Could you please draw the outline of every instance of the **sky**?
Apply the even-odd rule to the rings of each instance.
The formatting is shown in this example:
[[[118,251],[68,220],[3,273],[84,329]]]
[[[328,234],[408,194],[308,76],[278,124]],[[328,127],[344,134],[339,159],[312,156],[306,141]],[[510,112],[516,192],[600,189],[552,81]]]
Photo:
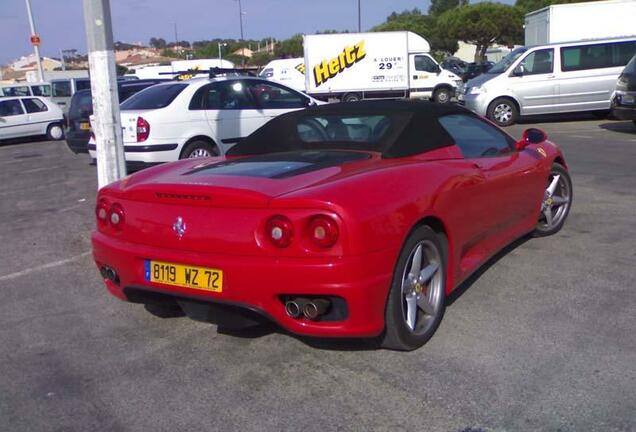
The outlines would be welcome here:
[[[217,38],[240,38],[238,0],[110,0],[113,22],[114,40],[133,43],[140,42],[147,44],[151,37],[161,37],[168,41],[174,41],[174,26],[176,22],[179,39],[191,41]],[[259,39],[270,36],[280,40],[297,33],[312,33],[318,30],[357,30],[357,0],[242,0],[244,16],[244,33],[246,39]],[[81,53],[86,53],[86,46],[82,0],[31,0],[36,29],[41,37],[41,55],[59,57],[60,49],[76,49]],[[0,65],[24,55],[34,52],[29,42],[30,30],[24,0],[0,0]],[[419,7],[424,13],[428,8],[429,0],[362,0],[362,27],[363,31],[384,21],[391,12]]]

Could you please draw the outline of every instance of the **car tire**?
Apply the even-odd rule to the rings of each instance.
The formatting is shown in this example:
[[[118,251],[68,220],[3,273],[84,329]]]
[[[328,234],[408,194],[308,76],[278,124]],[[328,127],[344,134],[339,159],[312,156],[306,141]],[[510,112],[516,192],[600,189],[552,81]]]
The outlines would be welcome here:
[[[362,100],[362,96],[358,93],[346,93],[346,94],[342,96],[342,102],[356,102]]]
[[[444,104],[449,103],[451,98],[451,93],[450,89],[444,87],[442,88],[436,89],[433,94],[433,101],[437,103]]]
[[[46,135],[48,140],[52,140],[56,141],[61,140],[64,138],[64,131],[61,124],[57,123],[51,123],[47,128]]]
[[[180,155],[180,159],[196,158],[207,157],[211,157],[218,156],[219,154],[218,148],[214,145],[206,141],[202,140],[194,140],[186,145]]]
[[[428,226],[423,225],[418,227],[410,234],[403,247],[396,265],[385,309],[385,330],[381,338],[381,347],[403,351],[415,350],[425,344],[436,331],[444,315],[447,259],[447,241],[445,235],[437,233]],[[420,249],[419,266],[416,257]]]
[[[536,237],[543,237],[552,235],[559,231],[563,226],[571,208],[573,197],[572,181],[567,169],[559,163],[553,163],[547,182],[547,187],[542,202],[538,221],[533,234]],[[557,183],[552,187],[553,182]],[[559,176],[558,180],[554,179]]]
[[[513,124],[517,121],[519,114],[517,107],[513,100],[508,98],[496,98],[489,106],[487,112],[487,118],[489,119],[499,126],[508,126]]]

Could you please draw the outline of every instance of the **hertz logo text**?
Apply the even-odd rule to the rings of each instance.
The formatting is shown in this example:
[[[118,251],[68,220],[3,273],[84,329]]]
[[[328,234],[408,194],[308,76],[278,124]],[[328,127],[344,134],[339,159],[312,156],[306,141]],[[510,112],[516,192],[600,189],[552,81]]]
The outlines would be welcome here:
[[[361,41],[352,46],[347,46],[338,56],[328,60],[324,60],[319,64],[315,66],[313,70],[315,82],[317,87],[329,80],[361,60],[366,57],[365,45],[365,41]]]

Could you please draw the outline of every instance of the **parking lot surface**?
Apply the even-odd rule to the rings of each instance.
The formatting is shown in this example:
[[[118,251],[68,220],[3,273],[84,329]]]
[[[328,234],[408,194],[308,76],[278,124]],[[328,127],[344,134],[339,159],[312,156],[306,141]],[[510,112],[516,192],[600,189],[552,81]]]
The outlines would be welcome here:
[[[564,229],[553,237],[517,241],[462,287],[460,295],[455,295],[438,332],[425,347],[410,353],[371,349],[363,342],[300,339],[273,329],[233,334],[218,333],[215,326],[182,318],[158,318],[140,306],[121,302],[108,294],[91,259],[89,235],[94,224],[95,170],[85,155],[72,155],[62,142],[35,141],[0,145],[0,371],[0,431],[130,431],[151,430],[260,431],[265,430],[350,431],[636,431],[636,129],[631,123],[583,118],[564,118],[538,124],[564,151],[574,182],[574,205]],[[507,129],[518,138],[525,127],[536,126],[535,120]]]

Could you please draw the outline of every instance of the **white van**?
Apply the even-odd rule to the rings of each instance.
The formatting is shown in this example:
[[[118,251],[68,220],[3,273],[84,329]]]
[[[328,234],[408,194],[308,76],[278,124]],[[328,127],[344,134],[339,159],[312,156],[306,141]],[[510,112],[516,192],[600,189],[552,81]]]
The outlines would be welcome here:
[[[279,59],[270,61],[259,74],[259,76],[288,86],[298,91],[305,92],[305,71],[304,58],[292,58],[290,59]]]
[[[9,97],[32,96],[51,97],[51,84],[47,82],[21,82],[23,83],[7,84],[0,85],[0,97]]]
[[[515,49],[485,73],[467,82],[463,92],[458,99],[470,109],[502,126],[512,125],[521,116],[527,115],[587,111],[609,111],[611,96],[617,79],[622,70],[636,52],[636,36],[619,38],[593,40],[528,47],[523,47]]]

